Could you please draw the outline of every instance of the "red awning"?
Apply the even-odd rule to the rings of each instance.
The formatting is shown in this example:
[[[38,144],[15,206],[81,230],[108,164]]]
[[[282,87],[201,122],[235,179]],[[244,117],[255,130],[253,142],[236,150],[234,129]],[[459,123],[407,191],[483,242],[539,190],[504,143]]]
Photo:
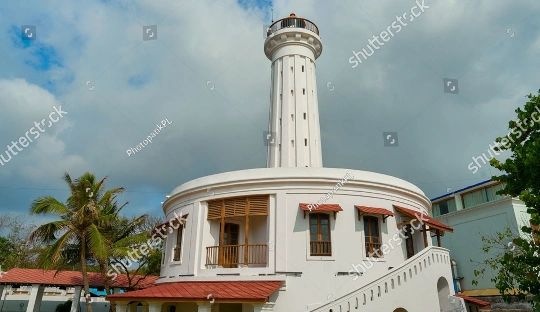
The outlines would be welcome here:
[[[316,211],[314,210],[321,211],[330,211],[334,212],[343,211],[343,209],[337,204],[323,204],[316,206],[315,204],[311,204],[313,206],[311,210],[312,211]],[[304,211],[311,211],[308,207],[309,204],[304,203],[300,203],[300,208]]]
[[[217,301],[228,302],[234,301],[241,302],[263,302],[282,285],[283,281],[223,281],[219,282],[215,281],[197,281],[193,282],[175,282],[159,284],[146,289],[126,292],[121,294],[115,294],[106,296],[106,300],[113,301],[121,300],[124,301],[156,299],[173,299],[178,301],[213,300]]]
[[[360,222],[361,220],[361,216],[364,214],[375,214],[382,215],[383,217],[383,222],[384,224],[386,218],[390,216],[394,216],[395,214],[389,210],[383,208],[379,208],[363,206],[359,206],[355,205],[355,207],[359,210],[358,214],[358,218]]]
[[[318,211],[322,211],[333,212],[334,216],[334,219],[336,219],[336,215],[338,211],[343,211],[343,209],[337,204],[324,204],[318,205],[312,204],[300,203],[300,207],[304,212],[304,220],[306,217],[306,215],[308,211],[314,212]],[[308,206],[312,205],[311,210],[310,210]]]
[[[363,206],[354,206],[361,212],[369,214],[378,214],[386,216],[394,216],[395,214],[389,210],[383,208],[379,208]]]
[[[14,268],[4,273],[3,273],[0,279],[0,284],[36,284],[58,286],[83,286],[82,273],[78,271],[61,271],[56,274],[57,270],[26,269]],[[140,280],[136,287],[139,288],[143,288],[151,286],[160,277],[154,276],[148,276],[136,275],[132,277],[132,282],[136,282]],[[88,272],[89,286],[92,287],[103,287],[103,281],[100,273],[92,272]],[[109,282],[111,287],[119,287],[121,288],[130,286],[126,274],[119,274],[115,280]]]
[[[416,219],[420,219],[420,216],[422,216],[421,220],[418,220],[433,228],[443,231],[453,232],[452,228],[434,219],[429,216],[418,211],[393,205],[396,210]]]
[[[469,302],[483,307],[492,305],[489,302],[478,299],[460,294],[455,294],[456,297],[459,297]]]

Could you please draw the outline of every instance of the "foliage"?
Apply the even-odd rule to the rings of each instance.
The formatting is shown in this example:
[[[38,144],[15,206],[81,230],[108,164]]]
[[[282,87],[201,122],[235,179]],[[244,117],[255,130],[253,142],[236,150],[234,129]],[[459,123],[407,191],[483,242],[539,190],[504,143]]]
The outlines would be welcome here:
[[[33,201],[30,210],[31,214],[55,215],[61,219],[40,226],[32,232],[29,239],[47,244],[36,261],[42,269],[61,269],[71,265],[80,265],[84,286],[85,293],[89,293],[89,285],[87,271],[87,262],[93,258],[97,260],[106,259],[110,243],[101,231],[100,225],[114,220],[118,215],[104,212],[106,207],[115,201],[117,194],[124,192],[124,188],[116,188],[105,191],[104,187],[106,178],[96,182],[94,175],[87,172],[73,182],[68,173],[65,173],[63,178],[70,188],[71,194],[65,204],[50,196],[42,196]],[[86,297],[87,311],[92,312],[90,301]]]
[[[58,307],[55,308],[55,312],[70,312],[72,303],[72,301],[71,299],[67,301],[56,306]]]
[[[47,196],[40,197],[32,203],[31,214],[45,214],[58,216],[60,220],[51,222],[37,227],[30,236],[31,242],[39,242],[45,245],[37,260],[37,265],[44,269],[69,270],[80,270],[83,275],[85,293],[89,293],[88,272],[100,272],[107,294],[112,294],[109,285],[113,278],[109,275],[111,263],[124,259],[147,242],[150,237],[150,230],[162,221],[158,218],[145,215],[128,218],[120,215],[121,211],[129,202],[120,205],[116,199],[117,195],[123,192],[125,188],[104,189],[106,178],[96,182],[95,176],[87,172],[73,182],[66,172],[64,179],[71,191],[71,195],[64,204],[53,197]],[[127,288],[132,289],[143,279],[135,275],[141,275],[145,276],[159,273],[161,257],[161,251],[152,250],[148,254],[139,259],[136,268],[124,267],[124,272],[127,276],[128,282]],[[87,306],[88,312],[92,312],[87,298]]]
[[[29,240],[30,233],[36,228],[35,224],[27,222],[27,217],[21,214],[12,214],[6,213],[0,215],[0,229],[4,229],[3,233],[6,237],[0,237],[0,264],[3,270],[8,270],[15,267],[24,268],[37,268],[36,264],[36,260],[42,246]]]
[[[10,257],[15,250],[15,245],[6,238],[4,237],[0,237],[0,266],[2,266],[5,268],[7,268],[6,262]]]
[[[514,233],[508,229],[502,233],[497,233],[496,237],[490,238],[483,237],[484,245],[483,250],[487,252],[492,251],[508,240],[512,240],[503,251],[499,249],[494,258],[486,260],[483,264],[497,272],[493,280],[506,302],[511,302],[513,293],[520,299],[527,299],[527,295],[533,295],[527,300],[534,305],[536,309],[540,309],[540,282],[539,278],[540,270],[540,245],[535,241],[535,237],[539,237],[540,213],[540,121],[540,89],[537,95],[527,94],[528,100],[523,109],[519,108],[515,110],[518,120],[509,122],[510,132],[507,137],[500,137],[495,140],[502,145],[494,151],[511,151],[511,156],[503,163],[494,158],[489,162],[492,166],[502,171],[504,175],[493,177],[494,180],[502,182],[507,185],[497,193],[517,197],[524,202],[527,207],[527,212],[531,218],[531,226],[526,225],[521,228],[522,233]],[[485,268],[475,272],[475,276],[483,276]]]
[[[152,231],[157,225],[162,223],[162,218],[146,216],[143,217],[134,217],[130,220],[126,219],[122,221],[130,225],[123,227],[125,235],[117,235],[109,264],[109,267],[113,267],[117,271],[126,274],[129,289],[134,289],[147,275],[158,275],[161,268],[161,253],[162,255],[161,245],[155,246],[152,244],[148,245],[147,242],[151,240]],[[127,233],[132,234],[128,238],[124,238]],[[131,265],[135,262],[137,262],[136,266]],[[145,252],[140,252],[144,248]]]

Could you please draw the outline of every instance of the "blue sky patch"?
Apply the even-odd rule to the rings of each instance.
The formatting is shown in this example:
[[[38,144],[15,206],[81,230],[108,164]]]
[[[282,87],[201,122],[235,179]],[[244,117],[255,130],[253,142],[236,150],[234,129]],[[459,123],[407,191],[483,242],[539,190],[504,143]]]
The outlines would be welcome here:
[[[246,10],[252,8],[264,9],[268,9],[273,6],[272,5],[272,0],[237,0],[238,4],[244,9]]]
[[[54,66],[62,67],[59,57],[54,47],[43,43],[37,40],[23,40],[21,28],[20,26],[12,25],[8,32],[9,32],[13,45],[17,48],[24,50],[28,50],[29,54],[25,60],[25,64],[29,65],[33,68],[39,71],[48,71]]]
[[[60,63],[58,55],[54,47],[48,45],[40,44],[36,44],[35,48],[31,52],[31,58],[24,61],[26,64],[31,66],[35,69],[41,71],[46,71],[50,70],[53,66],[62,67],[62,64]]]
[[[133,87],[138,88],[142,87],[143,86],[148,83],[150,79],[149,78],[147,75],[137,75],[133,76],[128,79],[128,84]]]
[[[12,25],[8,31],[10,38],[11,39],[14,46],[21,49],[25,49],[30,47],[31,46],[36,44],[36,40],[23,40],[22,35],[21,26],[16,25]]]

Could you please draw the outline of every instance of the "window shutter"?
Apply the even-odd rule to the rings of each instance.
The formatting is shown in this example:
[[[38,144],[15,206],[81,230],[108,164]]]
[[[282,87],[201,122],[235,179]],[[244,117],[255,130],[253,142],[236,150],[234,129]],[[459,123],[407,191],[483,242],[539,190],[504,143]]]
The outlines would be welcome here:
[[[268,215],[269,197],[269,196],[265,195],[267,196],[255,196],[249,197],[249,211],[250,215],[260,215],[264,216]]]
[[[268,216],[269,195],[255,195],[257,196],[239,197],[229,198],[211,201],[208,202],[208,214],[207,218],[208,220],[221,218],[221,209],[225,208],[225,217],[240,217],[245,215],[247,205],[249,204],[249,215],[253,216],[257,215],[264,216]]]
[[[221,214],[222,204],[223,204],[222,200],[218,200],[220,201],[212,201],[208,202],[208,215],[207,219],[209,220],[214,219],[219,219],[221,218]]]

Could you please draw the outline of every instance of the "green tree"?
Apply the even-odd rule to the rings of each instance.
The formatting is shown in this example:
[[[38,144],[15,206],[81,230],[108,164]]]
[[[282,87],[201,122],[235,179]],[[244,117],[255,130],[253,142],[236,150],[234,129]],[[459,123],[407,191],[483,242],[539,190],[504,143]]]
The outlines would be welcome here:
[[[72,300],[69,300],[65,302],[58,305],[57,306],[55,309],[55,312],[70,312],[72,303]]]
[[[126,204],[119,206],[116,202],[107,207],[106,213],[117,215],[117,217],[111,220],[107,220],[100,225],[103,229],[103,233],[110,243],[110,247],[107,251],[107,255],[105,258],[97,259],[104,284],[107,294],[111,294],[109,283],[112,277],[109,273],[111,262],[119,258],[127,257],[129,253],[145,244],[148,238],[148,233],[141,231],[141,225],[145,222],[147,215],[135,217],[129,219],[118,215],[118,214]],[[128,274],[128,288],[133,288],[137,285],[132,283],[132,279]]]
[[[525,225],[520,229],[524,234],[517,233],[508,229],[491,238],[483,237],[485,253],[498,250],[493,258],[484,261],[484,268],[475,271],[475,276],[483,276],[486,267],[494,270],[496,274],[492,280],[506,302],[511,302],[513,295],[522,300],[527,299],[536,309],[540,309],[540,245],[535,237],[539,237],[540,211],[540,89],[537,95],[530,94],[526,96],[528,100],[523,109],[516,108],[517,120],[509,121],[510,134],[506,137],[500,137],[495,140],[502,145],[494,149],[498,151],[511,151],[510,157],[503,162],[492,158],[489,164],[505,173],[500,176],[493,176],[494,180],[505,183],[505,187],[497,193],[519,198],[527,207],[527,212],[531,217],[530,221],[531,225]]]
[[[61,269],[67,265],[80,265],[85,293],[89,294],[88,268],[87,264],[90,259],[105,259],[108,255],[108,250],[110,243],[101,231],[100,225],[112,221],[117,215],[104,213],[105,208],[113,202],[117,194],[123,192],[124,188],[116,188],[104,191],[106,177],[100,181],[96,181],[95,176],[87,172],[73,182],[69,173],[65,173],[63,179],[68,184],[71,194],[64,204],[52,196],[42,196],[32,202],[30,214],[56,215],[61,219],[40,226],[31,233],[30,240],[42,242],[47,245],[38,257],[39,266],[45,269]],[[92,312],[90,299],[86,298],[87,311]]]
[[[127,289],[135,289],[140,282],[149,275],[158,275],[161,268],[161,255],[162,253],[161,244],[155,246],[151,241],[152,231],[157,225],[162,223],[162,219],[156,217],[144,215],[145,216],[120,219],[118,220],[119,224],[113,232],[109,235],[114,242],[109,263],[109,267],[113,267],[121,273],[126,275],[128,284]],[[110,268],[108,272],[113,272]]]
[[[37,256],[42,248],[41,244],[36,244],[29,240],[29,235],[36,227],[34,223],[28,221],[28,217],[22,214],[5,213],[0,215],[0,229],[5,230],[1,233],[5,235],[0,243],[0,263],[4,271],[15,267],[22,268],[37,268],[36,263]]]
[[[6,238],[4,237],[0,237],[0,266],[4,266],[2,268],[6,270],[9,269],[7,264],[6,263],[10,258],[12,254],[15,250],[16,246]]]

